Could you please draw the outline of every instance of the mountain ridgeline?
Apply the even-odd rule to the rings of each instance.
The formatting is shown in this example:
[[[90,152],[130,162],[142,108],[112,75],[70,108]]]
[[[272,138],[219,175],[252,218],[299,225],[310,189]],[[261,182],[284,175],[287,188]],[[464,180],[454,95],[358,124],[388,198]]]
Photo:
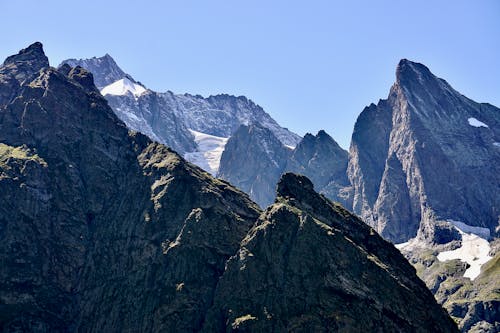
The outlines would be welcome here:
[[[243,193],[186,161],[175,152],[139,133],[127,129],[95,87],[92,74],[81,67],[62,66],[58,69],[50,68],[40,43],[35,43],[6,60],[0,68],[0,257],[0,330],[4,332],[224,332],[233,331],[316,332],[339,331],[409,332],[457,332],[457,326],[437,303],[402,255],[372,229],[346,210],[315,192],[312,183],[303,176],[285,174],[279,182],[276,202],[264,212]]]
[[[397,67],[396,82],[391,89],[388,99],[365,108],[356,122],[352,139],[347,173],[352,187],[353,211],[385,237],[395,242],[403,242],[420,232],[424,236],[436,221],[456,220],[469,225],[488,228],[492,234],[498,234],[500,219],[500,109],[488,104],[475,102],[458,93],[445,81],[436,77],[423,65],[403,59]]]
[[[338,194],[341,189],[348,185],[346,173],[348,161],[348,153],[344,150],[324,131],[319,131],[317,136],[307,133],[294,149],[285,146],[268,130],[257,124],[247,126],[241,126],[228,141],[221,158],[218,177],[226,180],[249,194],[251,198],[264,207],[273,202],[276,184],[281,175],[286,172],[293,172],[305,175],[312,180],[317,190],[346,204]]]

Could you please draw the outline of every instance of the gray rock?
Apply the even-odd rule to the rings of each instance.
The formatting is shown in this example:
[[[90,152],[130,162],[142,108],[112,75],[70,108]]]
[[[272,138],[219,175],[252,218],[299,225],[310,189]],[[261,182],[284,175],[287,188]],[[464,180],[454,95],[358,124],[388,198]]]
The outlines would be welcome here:
[[[272,132],[259,125],[255,124],[248,127],[242,126],[229,140],[222,155],[218,177],[227,180],[250,195],[262,208],[273,202],[276,184],[282,174],[288,171],[305,175],[311,179],[320,192],[335,200],[345,203],[339,192],[349,184],[346,175],[346,170],[348,158],[346,153],[325,131],[319,131],[316,136],[307,133],[294,149],[284,146]]]
[[[278,185],[278,197],[275,204],[269,207],[243,241],[237,254],[231,258],[216,290],[214,303],[204,324],[204,331],[211,332],[239,331],[244,332],[452,332],[457,332],[456,325],[436,302],[427,288],[416,276],[414,270],[391,244],[385,241],[359,219],[342,208],[314,192],[312,183],[305,177],[288,173],[283,176]]]
[[[99,90],[110,84],[125,77],[127,77],[135,82],[130,75],[126,74],[116,63],[114,59],[108,54],[107,54],[102,57],[95,57],[88,59],[68,59],[63,61],[60,66],[67,64],[72,67],[76,67],[79,66],[84,68],[94,74],[95,78],[95,84]]]
[[[500,193],[498,186],[500,182],[500,150],[496,143],[500,141],[500,110],[492,105],[477,103],[458,93],[445,81],[436,77],[423,65],[403,59],[398,66],[396,82],[391,89],[388,99],[366,108],[359,117],[355,126],[350,151],[348,174],[352,187],[353,210],[385,237],[395,242],[403,242],[413,237],[426,225],[431,227],[434,221],[451,219],[461,221],[469,225],[489,228],[494,233],[499,221]],[[489,127],[476,127],[469,124],[470,117],[485,123]]]
[[[238,188],[249,194],[252,199],[262,207],[265,207],[275,200],[276,185],[291,153],[290,149],[286,148],[274,135],[270,130],[257,124],[248,126],[242,125],[227,142],[225,149],[222,155],[219,170],[217,176],[222,179],[226,180]]]

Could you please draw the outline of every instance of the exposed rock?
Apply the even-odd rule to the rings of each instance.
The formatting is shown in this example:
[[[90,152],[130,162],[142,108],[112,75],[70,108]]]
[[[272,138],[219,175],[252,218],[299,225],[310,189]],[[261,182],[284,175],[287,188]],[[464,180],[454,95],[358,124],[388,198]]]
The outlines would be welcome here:
[[[67,59],[60,65],[67,64],[72,67],[80,66],[86,69],[95,75],[95,84],[99,90],[110,84],[122,78],[127,77],[133,80],[130,75],[126,74],[116,63],[112,57],[107,53],[104,57],[94,57],[90,59]]]
[[[443,309],[437,305],[431,294],[400,253],[360,220],[342,208],[314,192],[312,184],[306,177],[285,173],[278,186],[278,197],[276,203],[268,208],[243,242],[237,254],[231,258],[216,290],[214,304],[204,325],[204,331],[281,332],[291,331],[302,332],[457,332],[456,326]]]
[[[198,168],[187,163],[175,153],[139,134],[131,133],[116,116],[96,89],[89,89],[92,76],[79,68],[57,71],[46,66],[30,81],[1,87],[17,92],[16,98],[0,108],[0,258],[2,265],[0,272],[0,330],[4,332],[129,331],[195,331],[200,328],[227,259],[237,251],[239,244],[260,213],[257,207],[246,195],[223,182],[214,179]],[[13,70],[26,69],[25,77],[33,73],[31,67],[19,62]],[[0,71],[10,74],[8,68],[2,67]]]
[[[348,180],[346,176],[347,154],[325,131],[319,131],[316,136],[307,133],[294,149],[285,146],[275,137],[271,131],[264,129],[257,125],[243,127],[234,134],[229,140],[222,155],[218,177],[225,179],[249,194],[251,198],[264,207],[273,202],[275,187],[280,175],[288,171],[305,175],[310,177],[318,191],[335,200],[346,203],[339,193],[342,189],[348,185]]]
[[[274,200],[276,185],[282,172],[285,168],[287,160],[290,155],[290,149],[286,148],[273,134],[270,130],[257,124],[247,126],[241,126],[228,141],[222,155],[219,170],[217,176],[228,181],[232,184],[250,195],[250,197],[262,207],[265,207]]]
[[[443,305],[449,313],[459,324],[459,328],[464,332],[496,332],[500,326],[500,272],[500,255],[497,255],[481,267],[481,274],[473,280],[463,277],[468,266],[466,263],[459,260],[439,261],[437,257],[439,247],[422,246],[404,250],[404,254],[416,269],[419,277],[423,280],[434,295],[439,304]]]
[[[445,81],[436,77],[423,65],[403,59],[398,66],[396,82],[391,89],[388,99],[369,106],[360,115],[356,123],[351,143],[348,174],[352,187],[353,210],[386,238],[396,243],[405,241],[415,236],[418,230],[424,231],[434,227],[434,222],[448,219],[460,221],[473,226],[488,227],[493,234],[498,224],[500,213],[500,192],[497,187],[500,182],[500,150],[494,143],[500,141],[500,110],[492,105],[477,103],[459,94]],[[479,121],[485,123],[487,127],[475,125]],[[476,119],[476,123],[471,124],[471,119]]]

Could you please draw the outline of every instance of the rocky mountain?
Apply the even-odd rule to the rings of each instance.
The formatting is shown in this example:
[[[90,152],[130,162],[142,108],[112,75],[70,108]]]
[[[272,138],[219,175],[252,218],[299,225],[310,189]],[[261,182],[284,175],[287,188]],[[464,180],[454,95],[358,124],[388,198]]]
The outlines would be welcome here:
[[[466,233],[457,228],[460,232],[458,243],[448,242],[441,245],[434,246],[420,242],[416,239],[398,246],[410,262],[417,270],[417,274],[426,284],[437,300],[459,324],[460,329],[465,332],[497,333],[500,329],[500,243],[498,239],[490,243],[485,239],[471,233]]]
[[[211,332],[235,331],[254,332],[451,332],[456,331],[455,325],[440,307],[435,305],[430,292],[420,280],[415,277],[414,270],[397,250],[379,236],[369,227],[339,205],[333,203],[313,190],[313,185],[306,177],[288,173],[281,178],[277,188],[278,196],[277,201],[264,212],[242,243],[237,254],[228,261],[226,269],[216,289],[214,304],[210,310],[205,326]]]
[[[332,198],[344,202],[338,191],[348,185],[346,173],[348,158],[348,153],[344,150],[324,131],[319,131],[317,136],[307,133],[294,149],[285,146],[274,135],[271,131],[261,126],[255,124],[250,126],[243,126],[229,139],[221,158],[220,167],[217,176],[228,181],[249,194],[252,199],[264,207],[273,202],[275,189],[281,174],[288,171],[305,175],[311,179],[318,190]]]
[[[146,135],[156,141],[167,145],[201,167],[215,175],[223,149],[206,149],[212,145],[196,139],[201,137],[210,140],[217,138],[228,139],[242,125],[248,125],[256,123],[272,131],[277,138],[285,145],[295,146],[300,139],[298,135],[280,126],[259,106],[252,101],[243,96],[238,97],[225,94],[216,95],[205,98],[199,95],[182,94],[175,94],[169,91],[160,93],[149,90],[121,70],[109,55],[100,58],[82,59],[78,60],[72,59],[62,62],[73,66],[77,65],[87,69],[94,74],[98,83],[102,82],[104,86],[98,86],[112,108],[122,121],[130,128]],[[201,134],[197,136],[193,131]]]
[[[414,271],[397,250],[351,214],[315,193],[307,178],[288,174],[279,182],[277,203],[263,213],[246,195],[225,182],[215,179],[168,148],[126,128],[94,85],[92,74],[81,67],[62,66],[57,70],[49,66],[40,43],[35,43],[7,60],[0,68],[0,203],[0,330],[7,332],[122,332],[229,331],[308,331],[311,327],[321,331],[362,329],[395,332],[457,332],[456,326],[416,276]]]
[[[95,57],[88,59],[68,59],[64,61],[61,65],[65,63],[72,67],[80,66],[86,69],[92,73],[97,73],[93,75],[95,84],[100,90],[109,85],[113,84],[113,83],[126,77],[132,80],[131,76],[127,74],[120,68],[112,57],[108,53],[102,57]]]
[[[276,136],[268,129],[257,124],[253,124],[249,126],[242,125],[229,139],[222,154],[219,170],[217,176],[222,179],[226,180],[238,188],[249,194],[252,199],[262,207],[265,207],[274,201],[277,183],[286,166],[287,160],[291,154],[291,150],[282,144]]]
[[[463,332],[497,332],[500,328],[499,304],[500,300],[500,281],[497,277],[499,262],[494,250],[500,231],[500,109],[485,103],[476,103],[457,92],[445,81],[435,76],[424,65],[403,59],[398,65],[395,84],[391,88],[388,98],[365,108],[355,124],[349,155],[348,175],[351,185],[343,189],[352,201],[352,210],[387,239],[395,243],[405,243],[398,245],[438,300],[458,322]]]
[[[420,233],[424,236],[430,233],[436,222],[449,220],[460,221],[468,225],[488,228],[492,234],[497,234],[500,221],[500,109],[485,103],[476,103],[457,92],[445,81],[436,77],[423,65],[403,59],[397,67],[396,82],[392,87],[388,98],[365,108],[355,124],[349,156],[348,176],[352,186],[353,211],[385,237],[396,243],[406,241]]]

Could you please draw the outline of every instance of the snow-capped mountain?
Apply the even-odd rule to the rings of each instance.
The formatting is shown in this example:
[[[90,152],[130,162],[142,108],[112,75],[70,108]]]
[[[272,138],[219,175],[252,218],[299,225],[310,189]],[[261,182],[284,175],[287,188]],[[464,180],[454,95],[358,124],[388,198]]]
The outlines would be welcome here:
[[[111,84],[106,86],[100,91],[103,96],[110,95],[121,96],[125,95],[130,94],[137,98],[146,92],[146,88],[139,84],[132,82],[127,76],[122,79],[118,80]]]
[[[84,68],[93,73],[94,77],[94,81],[97,88],[101,89],[127,76],[131,79],[116,63],[112,57],[108,53],[102,57],[95,57],[88,59],[68,59],[62,62],[74,67],[79,66]]]
[[[268,129],[285,145],[294,147],[300,140],[300,136],[278,125],[276,121],[259,106],[249,99],[243,96],[234,96],[223,94],[212,96],[205,98],[199,95],[181,94],[175,94],[169,91],[162,93],[152,91],[123,71],[107,53],[104,57],[78,60],[70,59],[63,62],[73,66],[81,66],[94,74],[95,81],[101,92],[120,119],[130,128],[145,134],[154,140],[166,144],[183,155],[189,160],[203,168],[214,175],[217,173],[221,155],[226,141],[241,125],[259,124]]]
[[[500,150],[494,143],[500,141],[500,109],[486,103],[477,103],[460,94],[445,81],[435,76],[424,65],[403,59],[397,67],[396,82],[391,88],[388,99],[380,101],[377,105],[373,104],[363,110],[355,125],[350,151],[348,174],[352,187],[353,210],[385,237],[395,242],[402,242],[419,235],[431,234],[436,221],[457,220],[472,226],[487,228],[493,233],[499,232],[500,212]]]
[[[197,145],[197,150],[194,152],[189,152],[184,155],[185,159],[201,167],[215,176],[219,168],[221,157],[226,145],[228,138],[219,137],[191,130],[190,131],[194,137],[195,142]]]

